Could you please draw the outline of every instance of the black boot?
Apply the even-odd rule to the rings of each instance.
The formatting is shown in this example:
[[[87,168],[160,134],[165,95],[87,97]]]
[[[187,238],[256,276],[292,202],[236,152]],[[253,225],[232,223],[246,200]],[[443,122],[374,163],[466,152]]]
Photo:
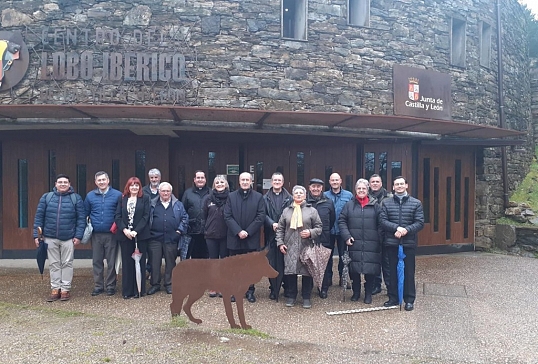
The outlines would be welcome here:
[[[365,292],[364,303],[367,304],[371,304],[372,302],[372,294],[366,293]]]

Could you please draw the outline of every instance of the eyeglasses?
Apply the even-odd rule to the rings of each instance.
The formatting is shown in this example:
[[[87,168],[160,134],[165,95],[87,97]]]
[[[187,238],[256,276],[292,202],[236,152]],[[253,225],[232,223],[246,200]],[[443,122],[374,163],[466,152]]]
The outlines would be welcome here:
[[[165,193],[171,193],[171,191],[169,190],[160,190],[160,192]]]

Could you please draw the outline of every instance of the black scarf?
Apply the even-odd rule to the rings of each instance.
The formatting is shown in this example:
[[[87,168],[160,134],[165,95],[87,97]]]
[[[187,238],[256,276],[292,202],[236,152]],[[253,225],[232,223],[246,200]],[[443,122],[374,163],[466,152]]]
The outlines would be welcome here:
[[[211,194],[210,199],[217,207],[220,207],[224,205],[227,199],[229,194],[229,191],[230,190],[226,189],[221,192],[219,192],[216,190],[212,190]]]

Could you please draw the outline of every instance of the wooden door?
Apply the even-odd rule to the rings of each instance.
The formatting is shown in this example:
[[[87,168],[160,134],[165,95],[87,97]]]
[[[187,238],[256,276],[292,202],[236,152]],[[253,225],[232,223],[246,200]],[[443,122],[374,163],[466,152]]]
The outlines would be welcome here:
[[[168,139],[153,137],[134,137],[127,132],[93,132],[91,136],[84,132],[54,132],[40,131],[32,133],[14,133],[2,135],[2,174],[10,177],[3,179],[2,191],[3,227],[3,251],[34,250],[33,235],[33,226],[37,204],[42,195],[54,188],[55,176],[60,173],[69,175],[72,188],[84,199],[87,193],[96,187],[94,183],[94,175],[98,170],[107,172],[112,182],[116,183],[115,187],[122,191],[128,178],[139,174],[143,178],[149,168],[161,168],[166,179],[169,173],[164,167],[168,165]],[[81,246],[76,249],[89,250],[89,246]]]
[[[211,187],[214,179],[216,175],[227,175],[227,165],[239,165],[239,146],[235,143],[225,143],[212,140],[198,142],[194,140],[187,142],[174,143],[171,147],[170,166],[171,175],[170,180],[177,198],[181,198],[185,190],[193,186],[194,175],[196,170],[201,170],[205,172],[207,181],[207,186]],[[232,176],[227,176],[232,190],[236,187],[236,177]]]
[[[475,187],[475,149],[463,147],[437,147],[429,146],[419,148],[419,175],[418,198],[422,201],[424,209],[425,223],[424,229],[419,233],[419,246],[425,246],[474,243]]]
[[[411,191],[411,180],[412,173],[411,166],[412,162],[411,153],[411,144],[407,143],[378,143],[374,144],[365,144],[363,150],[362,168],[363,172],[362,177],[368,180],[372,174],[377,174],[381,176],[384,187],[391,192],[392,189],[392,182],[394,178],[400,175],[404,176],[409,181],[409,191]]]

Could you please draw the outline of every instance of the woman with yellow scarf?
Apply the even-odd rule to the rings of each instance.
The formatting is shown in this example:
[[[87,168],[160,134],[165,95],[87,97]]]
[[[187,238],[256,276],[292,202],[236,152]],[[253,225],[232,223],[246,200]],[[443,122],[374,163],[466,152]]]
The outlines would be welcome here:
[[[297,276],[302,274],[302,286],[301,293],[303,300],[303,308],[307,309],[311,308],[311,294],[313,287],[313,280],[306,266],[301,262],[300,257],[302,250],[309,246],[314,238],[320,235],[322,231],[322,223],[317,210],[305,201],[306,195],[306,189],[302,186],[294,186],[292,190],[293,202],[289,207],[285,208],[280,218],[276,232],[276,238],[277,246],[284,255],[284,281],[287,288],[286,297],[286,306],[291,307],[295,305],[298,292]]]

